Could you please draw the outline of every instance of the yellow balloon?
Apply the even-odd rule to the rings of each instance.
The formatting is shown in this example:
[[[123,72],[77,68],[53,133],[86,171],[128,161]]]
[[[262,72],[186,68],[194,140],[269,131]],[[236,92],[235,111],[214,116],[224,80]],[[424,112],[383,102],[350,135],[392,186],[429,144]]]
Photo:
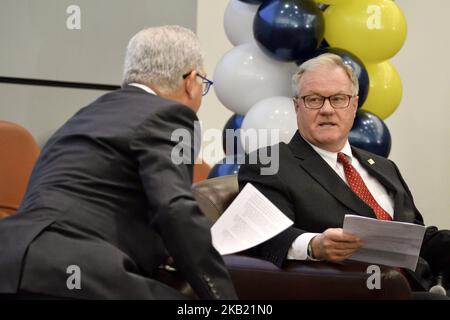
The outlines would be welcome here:
[[[349,51],[353,53],[365,62],[378,62],[387,60],[396,54],[402,47],[406,38],[407,28],[406,21],[403,13],[397,4],[390,0],[355,0],[343,2],[338,5],[329,7],[324,11],[325,25],[325,39],[331,46],[341,48]]]
[[[394,66],[388,61],[378,63],[376,64],[366,64],[366,69],[369,76],[369,83],[370,85],[367,98],[361,108],[362,110],[370,112],[376,115],[383,120],[390,116],[395,111],[399,105],[402,97],[402,82],[400,76]]]
[[[348,0],[313,0],[317,3],[324,4],[333,5],[346,2],[346,1],[350,1]]]

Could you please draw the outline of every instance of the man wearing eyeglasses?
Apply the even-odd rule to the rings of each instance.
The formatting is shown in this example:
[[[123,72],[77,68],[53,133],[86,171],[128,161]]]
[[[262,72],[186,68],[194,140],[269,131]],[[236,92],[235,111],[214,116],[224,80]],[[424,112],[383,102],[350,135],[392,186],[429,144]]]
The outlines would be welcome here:
[[[261,175],[262,164],[249,164],[241,165],[239,173],[239,185],[242,189],[248,181],[252,183],[286,215],[293,221],[295,225],[255,248],[254,252],[281,267],[286,259],[302,260],[321,260],[337,262],[347,259],[362,246],[359,238],[343,231],[342,227],[345,214],[353,214],[379,219],[400,221],[423,224],[423,218],[415,206],[410,192],[397,167],[392,161],[349,145],[348,138],[357,111],[358,101],[358,81],[351,67],[345,65],[339,56],[332,54],[323,54],[302,64],[293,79],[293,86],[295,91],[294,104],[297,117],[298,130],[288,145],[281,143],[272,147],[270,151],[279,153],[279,171],[273,175]],[[435,277],[441,274],[450,275],[450,234],[448,230],[439,231],[434,227],[427,227],[417,274],[411,275],[411,280],[416,285],[416,289],[428,289],[432,282],[419,272],[424,270],[425,260],[430,265]]]
[[[203,95],[207,93],[212,82],[205,77],[199,41],[193,31],[177,26],[163,26],[142,30],[131,39],[127,47],[122,88],[102,96],[69,119],[50,139],[44,147],[33,171],[24,200],[16,215],[0,221],[0,297],[15,298],[133,299],[184,299],[188,297],[154,279],[161,266],[167,269],[165,262],[173,258],[174,266],[189,283],[200,299],[237,299],[236,294],[222,258],[212,245],[209,223],[198,207],[191,189],[194,152],[190,164],[172,159],[172,149],[180,142],[170,140],[174,130],[185,129],[194,137],[194,125]]]

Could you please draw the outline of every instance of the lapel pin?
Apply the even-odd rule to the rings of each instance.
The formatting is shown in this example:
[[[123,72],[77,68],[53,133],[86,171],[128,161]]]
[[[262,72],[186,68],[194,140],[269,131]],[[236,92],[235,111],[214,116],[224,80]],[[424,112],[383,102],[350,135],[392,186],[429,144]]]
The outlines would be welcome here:
[[[367,160],[370,165],[372,165],[376,162],[371,158]]]

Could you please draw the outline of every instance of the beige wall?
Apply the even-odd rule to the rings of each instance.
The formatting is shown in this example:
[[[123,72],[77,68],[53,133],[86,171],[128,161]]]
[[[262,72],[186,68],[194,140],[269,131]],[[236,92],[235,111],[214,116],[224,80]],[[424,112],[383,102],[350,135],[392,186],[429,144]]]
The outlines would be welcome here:
[[[124,56],[127,42],[136,31],[148,26],[167,24],[180,24],[192,29],[196,28],[197,13],[196,0],[164,0],[164,6],[153,0],[133,0],[132,6],[126,1],[92,0],[0,0],[0,76],[120,85],[121,81]],[[82,107],[101,95],[104,91],[0,83],[0,119],[19,123],[30,131],[41,145],[46,142],[47,138],[71,116]],[[81,30],[67,30],[66,21],[69,16],[65,9],[72,4],[77,4],[81,11]]]
[[[450,2],[445,0],[431,0],[425,1],[397,0],[398,5],[404,10],[408,24],[408,33],[405,45],[393,60],[401,76],[403,83],[403,98],[400,106],[392,116],[388,118],[386,122],[391,131],[393,142],[393,147],[390,158],[397,163],[415,198],[416,205],[422,213],[427,224],[434,224],[442,228],[450,228],[450,89],[450,39],[448,35],[450,28],[450,22],[447,14],[450,9]]]
[[[195,29],[196,19],[196,0],[164,0],[164,6],[157,1],[150,0],[115,1],[107,0],[0,0],[0,39],[2,46],[0,52],[0,75],[6,76],[95,83],[120,84],[125,48],[130,37],[139,30],[145,27],[166,24],[178,24]],[[69,6],[75,4],[80,8],[80,30],[69,30],[66,26],[66,21],[71,16],[66,11]]]
[[[405,13],[408,24],[408,33],[405,45],[393,60],[402,78],[404,89],[402,102],[398,109],[386,122],[392,134],[393,145],[390,158],[397,163],[415,198],[416,205],[422,213],[427,225],[436,225],[442,228],[450,228],[450,71],[450,41],[448,35],[450,24],[446,13],[450,11],[450,1],[442,0],[396,0]],[[209,74],[213,73],[215,65],[224,53],[232,47],[225,35],[223,27],[223,11],[230,0],[198,0],[198,18],[197,31],[204,45],[207,57],[206,67]],[[232,113],[223,107],[211,91],[207,97],[199,114],[205,128],[214,128],[221,129]]]
[[[212,77],[215,66],[224,54],[233,47],[226,37],[223,25],[223,16],[229,0],[198,0],[197,5],[197,33],[201,41],[204,48],[205,58],[205,66],[208,76]],[[198,113],[202,126],[203,131],[213,128],[222,130],[226,122],[233,114],[233,113],[222,105],[216,96],[213,87],[204,98],[201,109]],[[215,161],[205,156],[204,161],[213,166]],[[221,148],[217,147],[219,155],[217,159],[224,155]]]

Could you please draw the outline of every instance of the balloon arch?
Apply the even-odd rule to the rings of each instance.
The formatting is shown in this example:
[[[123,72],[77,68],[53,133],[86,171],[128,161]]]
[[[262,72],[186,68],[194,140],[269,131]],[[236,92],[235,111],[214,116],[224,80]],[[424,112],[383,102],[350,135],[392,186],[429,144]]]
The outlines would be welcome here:
[[[224,106],[235,113],[228,121],[224,129],[224,147],[227,163],[220,162],[213,167],[209,177],[236,173],[240,165],[235,162],[238,139],[229,144],[234,148],[226,148],[225,130],[280,129],[279,141],[288,142],[296,130],[296,117],[292,100],[292,77],[301,62],[325,52],[336,53],[354,70],[359,82],[359,110],[349,137],[351,144],[386,157],[390,154],[391,136],[384,120],[392,114],[400,104],[402,93],[402,84],[399,74],[389,60],[401,49],[406,38],[406,20],[400,7],[392,0],[236,0],[230,0],[224,15],[224,27],[226,35],[234,47],[223,56],[217,64],[214,72],[215,90],[217,97]],[[262,147],[275,142],[260,140],[257,146]]]

